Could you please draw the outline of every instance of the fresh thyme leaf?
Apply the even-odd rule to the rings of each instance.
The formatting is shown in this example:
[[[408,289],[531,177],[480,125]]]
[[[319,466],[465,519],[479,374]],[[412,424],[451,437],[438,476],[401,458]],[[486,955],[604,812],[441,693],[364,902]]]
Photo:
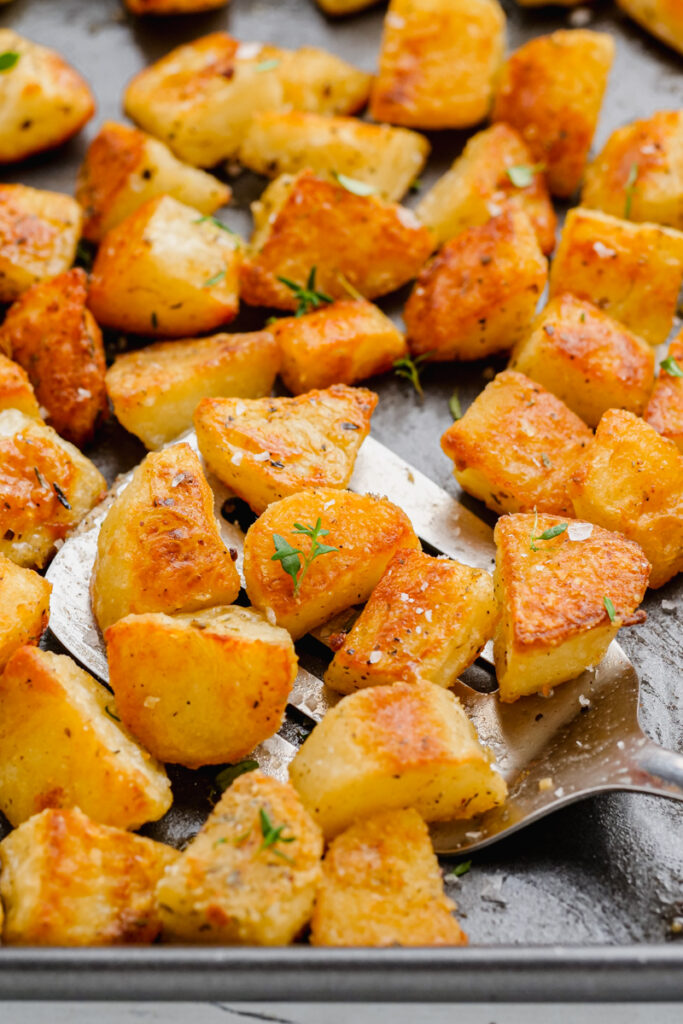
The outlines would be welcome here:
[[[552,462],[550,458],[544,451],[541,455],[541,459],[544,467],[549,469],[552,465]]]
[[[396,375],[409,380],[422,401],[424,394],[420,376],[422,365],[432,354],[431,351],[413,358],[409,356],[402,357],[394,361],[393,368]]]
[[[329,531],[323,528],[319,517],[314,527],[309,526],[298,523],[293,524],[292,532],[308,536],[312,541],[309,555],[305,554],[302,549],[295,548],[284,538],[278,534],[272,534],[275,548],[275,553],[271,556],[271,560],[280,561],[283,569],[292,579],[294,583],[294,594],[296,595],[310,565],[315,558],[325,554],[337,551],[336,547],[320,543],[318,538],[329,535]]]
[[[121,719],[110,709],[109,705],[105,705],[105,711],[108,716],[117,722],[121,722]]]
[[[410,192],[419,192],[423,185],[422,181],[419,177],[414,179],[410,186]]]
[[[470,869],[472,865],[472,861],[470,860],[461,862],[456,865],[451,874],[456,877],[460,877],[467,873]]]
[[[549,528],[541,533],[536,539],[545,540],[550,540],[560,535],[566,531],[568,527],[568,523],[561,523]]]
[[[610,597],[605,595],[603,598],[603,603],[608,614],[610,620],[613,624],[616,620],[616,613],[614,605]]]
[[[217,228],[226,232],[238,239],[239,239],[239,235],[216,217],[212,215],[205,215],[192,222],[198,224],[208,222]]]
[[[219,272],[204,282],[203,287],[206,288],[212,287],[218,284],[225,278],[226,274],[226,270],[224,269]]]
[[[261,807],[259,814],[262,837],[262,841],[258,852],[271,848],[272,853],[293,864],[293,860],[281,851],[274,849],[274,846],[278,843],[293,843],[297,837],[293,836],[283,837],[282,832],[289,827],[285,824],[281,825],[276,828],[272,823],[265,809]]]
[[[334,171],[333,175],[339,184],[349,192],[361,197],[366,197],[377,193],[377,188],[369,183],[357,180],[339,172]]]
[[[639,165],[634,162],[631,166],[625,188],[624,219],[629,219],[631,212],[633,199],[639,172]]]
[[[252,771],[258,768],[258,762],[253,759],[247,758],[236,763],[225,767],[218,773],[215,779],[216,784],[220,789],[222,793],[241,775]]]
[[[39,485],[43,487],[47,486],[47,482],[38,468],[39,467],[34,467],[34,472]]]
[[[61,488],[56,482],[53,482],[52,486],[59,501],[66,510],[71,510],[72,506],[70,504]]]
[[[281,63],[280,59],[275,58],[273,59],[265,60],[254,66],[252,70],[260,73],[275,69]]]
[[[296,318],[302,316],[326,303],[330,303],[334,301],[330,296],[316,289],[315,282],[317,267],[313,266],[309,273],[307,282],[305,286],[300,285],[286,277],[280,276],[277,279],[291,290],[298,303],[295,313]]]
[[[93,265],[95,254],[94,248],[85,239],[79,239],[77,244],[75,261],[76,265],[81,267],[87,272],[91,271]]]
[[[273,315],[267,319],[265,323],[265,327],[269,327],[279,322],[280,317]]]
[[[461,404],[457,390],[455,390],[449,400],[449,409],[454,420],[459,420],[462,416]]]
[[[20,53],[13,51],[6,51],[1,53],[0,54],[0,72],[5,72],[13,68],[17,63],[20,57]]]
[[[516,188],[525,188],[530,186],[533,182],[535,175],[546,170],[545,165],[541,163],[531,165],[519,164],[507,168],[506,172],[509,179]]]
[[[354,300],[363,302],[365,301],[364,297],[348,280],[340,271],[337,275],[339,281],[342,286]]]
[[[683,369],[676,359],[672,356],[669,356],[660,362],[660,367],[670,376],[679,378],[683,378]]]

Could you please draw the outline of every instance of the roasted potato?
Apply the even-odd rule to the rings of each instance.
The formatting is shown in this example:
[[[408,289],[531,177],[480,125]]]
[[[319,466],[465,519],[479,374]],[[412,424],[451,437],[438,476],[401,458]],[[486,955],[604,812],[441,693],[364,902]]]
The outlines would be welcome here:
[[[208,396],[235,395],[244,398],[256,398],[270,393],[280,362],[278,343],[268,330],[243,334],[220,334],[206,338],[158,343],[118,356],[106,374],[106,385],[117,419],[130,431],[140,438],[148,449],[158,449],[192,426],[192,416],[201,399]]]
[[[552,392],[589,425],[595,427],[608,408],[624,408],[641,415],[654,385],[654,351],[649,344],[595,306],[566,293],[552,300],[538,316],[531,334],[514,348],[509,367],[539,383]]]
[[[428,822],[473,817],[505,801],[507,789],[504,779],[492,768],[490,754],[480,746],[476,732],[457,699],[447,689],[425,681],[417,685],[398,682],[391,685],[366,688],[343,698],[312,731],[290,764],[290,778],[302,801],[329,840],[358,820],[385,810],[412,807]]]
[[[316,289],[332,299],[348,298],[348,284],[367,298],[373,298],[395,290],[415,276],[433,249],[433,237],[412,212],[401,206],[385,202],[373,195],[361,197],[340,184],[315,176],[311,171],[304,171],[295,177],[284,175],[274,181],[252,207],[255,229],[251,242],[251,252],[244,262],[241,275],[241,297],[249,304],[296,310],[299,302],[293,290],[280,279],[284,276],[296,285],[305,286],[314,267],[317,271]]]
[[[461,128],[473,125],[483,120],[489,111],[493,97],[495,80],[503,60],[505,43],[505,14],[497,0],[391,0],[385,20],[379,62],[379,72],[371,91],[370,112],[376,120],[425,129]]]
[[[235,318],[239,305],[240,242],[238,238],[210,218],[168,196],[160,196],[147,202],[108,233],[99,248],[92,271],[89,305],[99,323],[110,327],[141,334],[181,337],[216,329]]]
[[[197,836],[165,874],[157,886],[157,897],[163,924],[163,938],[188,943],[276,946],[290,943],[310,919],[317,887],[321,880],[322,836],[291,786],[255,771],[240,776],[226,791]]]
[[[96,821],[121,828],[136,829],[147,822],[159,819],[172,803],[170,783],[162,766],[137,744],[120,723],[111,694],[69,658],[31,646],[20,647],[9,660],[0,681],[0,809],[14,827],[44,809],[78,807]]]
[[[618,6],[650,33],[668,45],[683,53],[683,10],[679,0],[617,0]]]
[[[0,302],[13,302],[31,285],[67,270],[74,262],[77,244],[81,233],[82,212],[78,203],[68,195],[37,189],[18,184],[0,185]]]
[[[670,345],[667,358],[663,363],[653,391],[643,415],[645,420],[659,433],[674,442],[683,455],[683,335],[680,331]]]
[[[414,549],[397,553],[326,671],[325,683],[337,692],[350,693],[365,687],[401,681],[411,683],[426,681],[447,687],[472,663],[493,634],[497,613],[492,580],[488,573],[452,561],[435,558]]]
[[[52,588],[50,583],[36,572],[19,566],[4,555],[0,555],[0,672],[3,671],[11,655],[20,647],[38,643],[48,623],[50,598]]]
[[[407,809],[386,811],[356,823],[332,841],[323,862],[323,880],[317,894],[311,927],[311,944],[317,946],[361,946],[365,947],[459,945],[467,944],[467,937],[452,914],[455,904],[444,895],[442,878],[425,823],[415,810]]]
[[[366,389],[335,385],[324,391],[312,391],[295,398],[266,398],[250,400],[227,398],[208,398],[201,401],[195,413],[194,420],[199,448],[210,470],[235,494],[245,500],[258,515],[273,502],[300,491],[314,487],[345,488],[351,477],[357,453],[370,428],[370,422],[378,397]]]
[[[367,104],[373,76],[342,60],[339,56],[315,47],[304,46],[296,50],[284,50],[268,44],[255,51],[255,44],[246,43],[240,47],[239,56],[256,61],[261,68],[269,60],[279,61],[274,70],[282,85],[282,100],[285,107],[314,113],[330,115],[350,115],[356,113]]]
[[[132,13],[140,15],[169,15],[191,13],[198,13],[216,9],[226,6],[230,0],[124,0],[125,5]]]
[[[129,126],[109,121],[104,123],[89,147],[78,173],[76,197],[84,210],[83,236],[91,241],[99,243],[108,232],[150,199],[166,194],[207,216],[230,201],[231,189],[211,175],[178,160],[164,144],[141,131]]]
[[[3,130],[0,136],[0,163],[11,163],[56,146],[75,135],[95,113],[95,101],[87,82],[56,52],[23,37],[10,29],[0,29],[0,52],[13,55],[15,59],[12,65],[4,68],[0,80],[0,104],[3,114]]]
[[[430,361],[473,360],[508,349],[528,334],[548,275],[547,263],[539,246],[533,226],[524,212],[511,208],[480,226],[469,228],[445,244],[437,256],[421,270],[403,313],[411,353],[423,356]]]
[[[0,843],[0,891],[6,910],[2,941],[7,945],[36,946],[100,946],[150,943],[157,937],[161,927],[155,896],[156,885],[164,872],[179,856],[177,851],[162,843],[94,822],[77,808],[69,809],[45,809],[20,825]]]
[[[558,31],[529,40],[511,55],[505,63],[498,85],[492,116],[494,120],[506,122],[518,130],[536,160],[543,165],[550,193],[562,197],[570,197],[581,183],[616,47],[611,35],[582,29]]]
[[[577,516],[623,534],[640,545],[652,566],[649,584],[653,589],[661,586],[683,569],[683,456],[672,442],[658,434],[654,427],[625,410],[610,410],[603,415],[593,440],[580,459],[570,482],[570,493]]]
[[[15,409],[27,416],[36,419],[41,419],[40,409],[31,383],[24,369],[5,355],[0,354],[0,412],[9,409]],[[0,327],[0,347],[2,347],[2,331]]]
[[[550,273],[550,298],[567,291],[594,304],[624,324],[651,344],[661,344],[669,334],[683,275],[683,233],[651,224],[637,224],[615,218],[597,211],[576,208],[569,211]]]
[[[325,622],[337,613],[366,600],[379,581],[394,554],[402,548],[420,548],[419,542],[405,513],[386,499],[326,488],[300,492],[272,504],[247,531],[244,547],[244,571],[247,593],[253,605],[264,612],[269,619],[286,628],[295,639]],[[274,536],[282,538],[293,548],[302,550],[296,581],[273,556],[277,552]],[[314,541],[295,530],[295,523],[314,529],[319,519],[322,529],[317,535],[335,550],[317,556],[312,555]],[[304,563],[307,558],[311,561],[304,578]]]
[[[94,465],[75,447],[58,436],[53,429],[15,409],[8,409],[0,413],[0,464],[2,468],[0,479],[0,553],[22,566],[42,568],[54,551],[56,546],[96,503],[106,490],[106,482]]]

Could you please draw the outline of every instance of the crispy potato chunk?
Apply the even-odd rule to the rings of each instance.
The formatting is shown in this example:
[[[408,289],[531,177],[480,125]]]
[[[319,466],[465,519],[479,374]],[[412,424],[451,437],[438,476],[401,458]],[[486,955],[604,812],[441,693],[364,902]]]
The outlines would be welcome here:
[[[106,482],[94,465],[73,445],[59,437],[53,429],[15,409],[0,411],[0,553],[22,566],[42,568],[53,553],[55,547],[97,502],[106,490]]]
[[[670,330],[683,274],[683,233],[652,224],[637,224],[615,218],[597,211],[576,208],[569,211],[550,275],[550,298],[567,291],[598,306],[652,344],[664,343]]]
[[[532,223],[542,252],[551,253],[555,244],[556,215],[549,197],[543,173],[535,167],[529,148],[515,129],[503,123],[498,123],[472,136],[452,166],[423,197],[416,210],[417,215],[435,234],[440,245],[467,228],[482,225],[501,212],[502,204],[516,207],[526,213]],[[516,185],[512,179],[521,174],[520,184]],[[528,184],[525,178],[530,167]]]
[[[324,623],[337,613],[366,600],[381,578],[393,555],[402,548],[419,548],[420,544],[405,513],[386,499],[327,488],[297,493],[272,504],[248,530],[244,546],[244,572],[247,592],[252,604],[289,631],[295,639]],[[304,578],[299,570],[296,587],[293,579],[272,556],[275,552],[274,534],[281,536],[294,548],[301,548],[309,558],[313,542],[293,529],[296,523],[315,526],[319,518],[326,533],[320,533],[325,543],[337,550],[313,558]]]
[[[324,305],[304,316],[280,318],[271,328],[280,347],[282,363],[280,374],[288,389],[297,395],[315,388],[322,389],[338,383],[349,385],[390,370],[395,360],[408,353],[405,338],[392,322],[379,308],[364,300],[347,299]]]
[[[442,449],[455,462],[454,475],[463,490],[481,500],[495,512],[537,511],[572,516],[572,505],[568,490],[568,483],[578,457],[591,440],[591,432],[581,420],[556,397],[520,373],[505,371],[498,375],[475,400],[462,417],[451,425],[441,438]]]
[[[647,343],[595,306],[566,293],[552,300],[538,316],[532,333],[513,350],[510,367],[541,384],[556,395],[590,426],[596,426],[604,412],[610,408],[625,408],[639,415],[643,412],[654,383],[654,351]]]
[[[683,12],[679,0],[617,0],[618,6],[650,33],[668,45],[683,53]]]
[[[24,369],[6,356],[0,354],[0,412],[9,409],[17,409],[25,415],[35,419],[41,419],[40,410],[32,385]],[[2,336],[2,331],[0,328],[0,349],[3,345]]]
[[[78,203],[69,196],[60,193],[34,189],[23,185],[0,185],[0,302],[13,302],[31,285],[67,270],[75,260],[76,248],[81,232],[82,212]]]
[[[232,603],[239,593],[240,581],[231,556],[224,546],[215,517],[213,493],[204,476],[197,456],[187,443],[182,443],[148,455],[136,469],[131,481],[113,503],[101,527],[92,581],[93,610],[102,631],[126,615],[154,612],[194,611],[207,606]]]
[[[488,573],[450,561],[434,558],[415,549],[397,553],[325,673],[325,683],[338,692],[349,693],[365,687],[401,681],[412,683],[427,681],[447,687],[472,663],[493,634],[497,613],[492,580]]]
[[[24,645],[11,656],[0,682],[0,808],[14,827],[45,808],[78,807],[96,821],[121,828],[136,829],[147,822],[159,819],[172,803],[170,783],[162,766],[140,747],[120,723],[111,694],[69,658]]]
[[[550,192],[561,197],[571,196],[581,183],[616,47],[610,35],[582,29],[558,31],[531,39],[512,54],[505,63],[499,83],[492,116],[494,120],[507,122],[519,131],[536,160],[544,165]]]
[[[129,126],[109,121],[103,124],[88,150],[78,173],[76,197],[84,210],[83,236],[98,243],[108,232],[150,199],[166,194],[208,216],[231,199],[231,189],[211,175],[178,160],[164,144],[143,132]]]
[[[51,584],[36,572],[19,566],[4,555],[0,555],[0,672],[3,671],[11,655],[20,647],[38,643],[48,624]]]
[[[122,721],[146,748],[162,762],[179,763],[191,768],[238,761],[279,729],[297,669],[297,657],[288,632],[267,622],[255,611],[240,607],[222,606],[173,617],[161,614],[128,615],[105,630],[110,679]]]
[[[299,285],[305,284],[313,267],[317,268],[317,289],[336,300],[349,298],[345,281],[368,299],[393,291],[414,277],[433,249],[432,235],[408,209],[383,201],[375,196],[358,196],[339,184],[316,176],[311,171],[304,171],[294,178],[284,175],[274,181],[252,207],[255,226],[251,254],[243,264],[241,278],[241,295],[248,304],[296,310],[297,300],[291,289],[279,279],[285,277]]]
[[[640,546],[618,534],[586,523],[568,523],[557,516],[518,514],[499,518],[494,533],[497,549],[495,582],[501,613],[494,641],[494,655],[501,701],[509,703],[529,694],[542,693],[547,697],[552,687],[578,676],[585,668],[599,664],[620,627],[643,622],[646,614],[637,611],[646,591],[650,566]]]
[[[216,9],[227,6],[229,0],[124,0],[126,6],[132,13],[142,15],[167,15],[191,13],[198,13]]]
[[[23,823],[0,843],[0,893],[7,909],[2,939],[6,945],[37,946],[99,946],[152,943],[162,928],[156,904],[155,887],[167,867],[179,857],[178,851],[164,844],[92,821],[77,808],[69,809],[46,809]]]
[[[271,503],[302,490],[316,487],[345,488],[351,477],[357,453],[370,428],[370,422],[378,397],[366,389],[335,385],[325,391],[312,391],[295,398],[265,398],[245,401],[231,398],[206,398],[199,404],[194,419],[199,448],[211,471],[233,492],[244,499],[258,515]]]
[[[158,343],[118,356],[106,374],[106,385],[117,419],[131,432],[140,438],[148,449],[158,449],[191,427],[193,414],[201,399],[208,396],[235,395],[244,398],[256,398],[270,393],[279,366],[280,356],[277,342],[269,330],[243,334],[220,334],[206,338]]]
[[[649,584],[653,589],[661,586],[683,569],[683,456],[672,442],[660,436],[652,426],[625,410],[608,410],[601,419],[594,439],[581,458],[570,482],[570,491],[577,516],[623,534],[640,545],[652,566]]]
[[[85,271],[78,267],[49,280],[36,284],[23,293],[10,309],[0,329],[0,347],[10,352],[12,356],[27,372],[39,401],[46,411],[49,423],[63,437],[81,447],[92,438],[97,422],[109,413],[105,387],[105,355],[101,332],[91,312],[86,308],[88,281]]]
[[[442,877],[425,823],[415,810],[406,809],[386,811],[354,824],[333,840],[323,862],[323,881],[318,891],[312,922],[311,943],[316,946],[362,946],[366,947],[466,945],[467,937],[452,914],[456,904],[445,896]]]
[[[423,268],[404,310],[408,342],[411,352],[427,357],[430,361],[473,360],[508,349],[527,334],[533,321],[538,301],[545,287],[548,273],[547,263],[539,247],[534,229],[526,214],[517,209],[504,209],[503,213],[480,226],[468,228],[445,245],[434,259]]]
[[[379,63],[379,72],[371,92],[370,111],[375,120],[428,129],[467,127],[482,121],[489,111],[493,97],[494,83],[503,59],[505,42],[505,14],[497,0],[391,0],[385,20]]]
[[[644,419],[659,433],[674,442],[683,455],[683,377],[674,375],[677,369],[683,370],[683,333],[679,333],[669,346],[667,366],[675,371],[673,375],[662,366],[644,414]]]
[[[480,746],[476,732],[456,697],[447,689],[425,681],[417,685],[399,682],[390,685],[367,688],[343,698],[312,731],[290,764],[290,777],[303,802],[329,840],[356,821],[384,810],[412,807],[428,822],[473,817],[503,802],[508,791],[503,778],[492,769],[490,754]]]
[[[426,137],[406,129],[365,123],[355,118],[334,117],[301,111],[265,111],[255,115],[240,149],[239,159],[243,165],[258,173],[271,177],[284,173],[295,174],[307,168],[319,174],[342,174],[364,183],[384,199],[398,201],[403,197],[424,166],[430,147]]]
[[[237,238],[197,211],[168,196],[160,196],[147,202],[106,235],[97,254],[92,273],[89,304],[98,322],[110,327],[142,334],[181,337],[216,329],[235,318],[239,305],[240,242]]]
[[[10,29],[0,29],[0,52],[16,54],[17,58],[13,66],[3,71],[0,77],[0,104],[3,114],[3,130],[0,136],[0,163],[11,163],[56,146],[75,135],[95,113],[95,101],[87,82],[56,52],[23,37]]]
[[[322,836],[291,786],[255,771],[239,777],[222,796],[203,828],[156,887],[165,939],[189,943],[274,946],[290,944],[310,918],[317,888],[321,880]]]

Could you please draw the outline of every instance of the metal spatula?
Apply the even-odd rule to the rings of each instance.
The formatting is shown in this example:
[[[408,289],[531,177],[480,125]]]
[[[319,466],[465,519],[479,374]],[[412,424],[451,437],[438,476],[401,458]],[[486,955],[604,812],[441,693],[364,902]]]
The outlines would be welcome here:
[[[490,748],[511,792],[505,805],[475,820],[434,824],[431,833],[438,853],[460,853],[481,848],[567,804],[597,793],[612,790],[641,791],[683,800],[683,755],[663,749],[643,735],[638,722],[639,681],[634,667],[615,642],[600,666],[557,688],[552,698],[530,697],[511,705],[500,704],[495,693],[481,693],[460,682],[454,688],[485,746]],[[360,493],[383,492],[409,515],[421,540],[433,548],[468,565],[491,570],[496,557],[490,528],[433,482],[369,436],[360,449],[350,487]],[[105,647],[91,610],[90,583],[99,529],[110,503],[130,479],[130,473],[118,480],[108,499],[90,513],[57,554],[46,574],[53,586],[50,631],[76,659],[104,682],[108,677]],[[289,702],[308,718],[317,722],[340,698],[311,673],[300,668]],[[296,748],[279,734],[258,747],[254,754],[263,770],[283,779]],[[220,512],[229,493],[210,473],[206,473],[215,495],[216,512],[226,544],[239,550],[237,566],[241,574],[242,533],[238,527],[224,519]],[[191,432],[181,437],[197,450],[195,434]]]

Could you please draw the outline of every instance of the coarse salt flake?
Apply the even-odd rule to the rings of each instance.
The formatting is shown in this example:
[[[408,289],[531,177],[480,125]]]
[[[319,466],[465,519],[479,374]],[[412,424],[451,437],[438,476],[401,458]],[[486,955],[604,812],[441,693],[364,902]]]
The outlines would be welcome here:
[[[591,700],[583,694],[579,694],[578,701],[581,707],[589,707],[591,704]]]
[[[171,482],[171,487],[175,488],[186,479],[186,475],[183,471],[174,476]]]
[[[558,798],[563,796],[565,792],[564,787],[558,787],[554,792],[556,797],[558,797]]]
[[[235,407],[235,415],[239,416],[243,415],[246,411],[246,405],[242,402],[238,402]]]
[[[602,259],[612,258],[612,257],[616,256],[616,251],[609,247],[599,240],[598,240],[593,243],[593,249],[597,256]]]
[[[269,607],[264,608],[264,613],[268,622],[272,625],[276,625],[276,617],[273,609]]]
[[[246,42],[240,43],[236,53],[237,59],[246,60],[252,59],[259,55],[262,49],[263,44],[256,41]]]
[[[593,15],[590,9],[586,7],[578,7],[571,12],[568,19],[570,26],[574,28],[583,28],[591,22]]]
[[[375,664],[381,660],[382,656],[382,652],[378,650],[373,650],[368,657],[368,663]]]
[[[576,542],[586,540],[592,535],[593,529],[593,524],[580,522],[572,522],[568,524],[567,535],[570,541],[574,541]]]
[[[323,504],[322,508],[325,510],[329,509],[330,507],[334,506],[335,502],[333,498]]]
[[[407,593],[401,592],[399,595],[400,599],[404,602],[408,602],[410,601],[410,597]]]
[[[625,749],[625,744],[623,740],[619,740],[617,743],[617,747],[620,751]]]
[[[253,461],[261,462],[265,462],[270,458],[270,454],[266,451],[261,452],[257,453],[252,456]]]
[[[143,703],[145,708],[151,709],[155,707],[159,703],[161,698],[153,696],[148,696]]]
[[[233,453],[231,459],[231,463],[235,465],[240,465],[242,461],[243,457],[243,453],[241,451],[237,451]]]
[[[79,386],[76,393],[78,398],[83,400],[91,398],[92,394],[90,390],[80,387]]]
[[[400,29],[405,26],[405,19],[399,15],[393,12],[388,12],[385,19],[386,24],[390,27]]]
[[[431,609],[427,609],[424,614],[425,614],[425,617],[426,621],[431,622],[433,613]]]

